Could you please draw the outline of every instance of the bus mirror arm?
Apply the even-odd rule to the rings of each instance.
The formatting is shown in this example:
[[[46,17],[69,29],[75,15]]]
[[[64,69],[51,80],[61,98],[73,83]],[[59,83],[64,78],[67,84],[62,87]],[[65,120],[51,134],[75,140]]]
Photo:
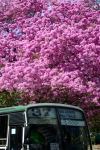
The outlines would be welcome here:
[[[25,144],[30,144],[30,140],[27,138],[26,137],[24,144],[27,145]]]

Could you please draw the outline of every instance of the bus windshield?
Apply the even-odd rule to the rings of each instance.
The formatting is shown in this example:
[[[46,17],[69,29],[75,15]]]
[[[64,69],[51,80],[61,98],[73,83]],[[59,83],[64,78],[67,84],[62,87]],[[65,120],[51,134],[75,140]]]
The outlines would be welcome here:
[[[61,147],[61,139],[58,135],[59,132],[60,134],[60,130],[58,124],[56,112],[55,108],[49,108],[51,107],[45,108],[47,107],[44,107],[40,108],[32,108],[28,109],[28,122],[30,126],[30,133],[29,137],[31,142],[29,143],[34,144],[31,146],[33,146],[32,148],[36,150],[38,149],[41,150],[47,150],[51,149],[52,150],[55,145],[59,147],[59,149],[63,149]]]
[[[86,123],[84,116],[82,112],[78,110],[69,109],[68,107],[68,109],[64,109],[60,108],[61,109],[58,109],[60,119],[62,130],[64,137],[65,145],[65,149],[68,150],[66,149],[73,150],[88,150],[90,149],[89,144],[89,136],[87,128]]]
[[[27,109],[27,122],[30,127],[29,135],[30,143],[30,150],[32,149],[37,150],[90,150],[89,144],[90,146],[88,129],[87,127],[84,115],[81,111],[75,109],[69,108],[61,108],[55,107],[57,108],[45,107],[32,107]]]

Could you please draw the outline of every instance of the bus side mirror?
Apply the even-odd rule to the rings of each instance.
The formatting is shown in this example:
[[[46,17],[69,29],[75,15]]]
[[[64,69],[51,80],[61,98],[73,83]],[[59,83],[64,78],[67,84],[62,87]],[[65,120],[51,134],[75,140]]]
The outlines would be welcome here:
[[[25,126],[25,139],[28,138],[29,130],[30,132],[30,127],[29,126]]]
[[[25,126],[25,139],[23,147],[24,145],[24,149],[28,143],[29,145],[30,141],[28,137],[30,131],[30,127],[29,126]]]

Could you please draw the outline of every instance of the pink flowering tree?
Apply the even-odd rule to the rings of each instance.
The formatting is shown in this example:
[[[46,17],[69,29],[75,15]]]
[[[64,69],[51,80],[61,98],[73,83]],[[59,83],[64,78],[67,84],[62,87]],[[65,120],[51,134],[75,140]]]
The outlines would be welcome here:
[[[76,105],[79,106],[85,110],[89,116],[95,115],[99,110],[93,108],[100,106],[100,15],[99,4],[94,4],[94,2],[83,1],[67,2],[61,2],[55,1],[49,2],[38,0],[0,0],[0,105],[5,106],[17,105],[19,104],[41,102],[56,102]]]

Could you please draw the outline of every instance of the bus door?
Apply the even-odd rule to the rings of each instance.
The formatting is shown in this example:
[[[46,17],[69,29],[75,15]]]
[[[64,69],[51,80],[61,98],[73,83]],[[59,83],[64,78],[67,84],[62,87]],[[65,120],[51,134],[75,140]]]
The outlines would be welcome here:
[[[11,126],[10,129],[10,143],[9,148],[10,146],[9,150],[21,150],[22,146],[22,140],[23,130],[23,126]]]

